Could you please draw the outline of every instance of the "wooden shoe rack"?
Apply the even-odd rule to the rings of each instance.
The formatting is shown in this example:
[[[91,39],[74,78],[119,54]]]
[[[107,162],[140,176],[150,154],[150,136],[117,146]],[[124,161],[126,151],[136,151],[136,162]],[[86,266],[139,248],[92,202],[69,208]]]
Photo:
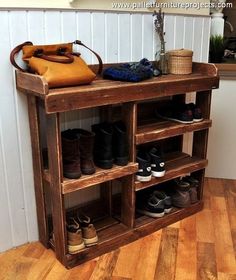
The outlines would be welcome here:
[[[203,206],[202,198],[204,175],[204,170],[207,164],[206,154],[207,150],[208,130],[211,125],[210,114],[211,92],[220,85],[216,67],[211,64],[193,63],[193,73],[189,75],[169,75],[158,77],[138,83],[130,83],[97,79],[90,85],[53,89],[49,89],[45,80],[41,76],[16,71],[17,90],[27,95],[33,159],[35,191],[36,198],[39,235],[40,240],[45,247],[52,247],[58,260],[67,267],[72,267],[138,239],[168,225],[195,213],[201,210]],[[63,178],[61,147],[61,140],[60,113],[75,110],[98,107],[101,111],[101,118],[105,116],[113,119],[119,116],[126,124],[129,133],[130,161],[127,166],[115,166],[109,170],[98,169],[94,175],[84,175],[80,178],[75,180]],[[199,201],[187,208],[176,209],[162,218],[156,219],[136,214],[135,207],[136,192],[190,173],[200,180]],[[65,210],[64,197],[69,193],[78,192],[85,188],[89,188],[100,183],[100,199],[83,206],[83,210],[93,217],[95,226],[97,228],[99,241],[97,245],[83,250],[74,256],[67,253],[67,236],[65,222],[66,212],[74,209]],[[184,124],[152,118],[150,112],[157,106],[161,106],[166,100],[177,99],[184,101],[187,94],[196,91],[196,104],[201,108],[204,120],[198,123]],[[161,143],[168,148],[166,152],[166,173],[164,177],[154,178],[149,182],[142,183],[134,180],[138,167],[136,161],[136,150],[139,145],[149,145],[156,142]],[[193,143],[191,156],[183,152],[183,134],[193,132]],[[42,135],[46,135],[48,155],[49,168],[44,168],[42,154]],[[113,195],[112,190],[113,183],[118,181],[121,186],[120,194]],[[42,129],[41,120],[42,116],[46,119],[46,126]]]

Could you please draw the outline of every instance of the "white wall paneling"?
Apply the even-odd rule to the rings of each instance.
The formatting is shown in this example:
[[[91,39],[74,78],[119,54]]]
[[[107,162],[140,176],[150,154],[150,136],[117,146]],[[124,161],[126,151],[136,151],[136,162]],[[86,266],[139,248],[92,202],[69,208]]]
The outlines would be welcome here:
[[[37,239],[37,226],[33,182],[32,165],[27,105],[25,96],[17,93],[15,88],[14,71],[9,61],[9,53],[14,46],[27,40],[31,40],[36,44],[46,44],[72,41],[78,38],[91,47],[100,54],[105,62],[113,62],[136,61],[144,57],[152,60],[158,45],[156,35],[153,31],[153,18],[151,14],[134,13],[123,13],[76,11],[61,11],[57,10],[43,11],[16,11],[0,11],[0,50],[1,71],[0,80],[1,85],[0,104],[0,180],[1,184],[0,191],[0,251]],[[195,17],[176,15],[166,15],[165,21],[166,39],[166,45],[167,49],[186,47],[195,49],[195,61],[207,61],[209,30],[209,17]],[[83,127],[90,130],[91,124],[98,122],[97,110],[84,110],[80,112],[76,111],[66,114],[62,114],[62,129],[77,127]],[[81,203],[88,199],[95,199],[99,194],[97,186],[72,196],[68,195],[66,199],[66,206],[74,204],[79,197]],[[79,48],[83,58],[89,63],[95,63],[96,59],[87,50]]]

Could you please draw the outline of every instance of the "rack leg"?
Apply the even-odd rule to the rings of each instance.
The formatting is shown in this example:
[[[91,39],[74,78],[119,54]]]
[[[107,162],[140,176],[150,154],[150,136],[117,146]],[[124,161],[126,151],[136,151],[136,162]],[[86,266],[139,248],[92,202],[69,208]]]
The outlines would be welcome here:
[[[66,248],[67,240],[66,236],[65,215],[64,201],[61,190],[62,174],[61,146],[59,114],[51,114],[47,116],[47,143],[48,147],[49,167],[49,171],[51,178],[50,188],[50,192],[52,207],[53,233],[54,231],[55,250],[56,256],[60,262],[65,263]]]
[[[33,164],[34,178],[34,182],[36,201],[37,217],[38,221],[39,237],[40,242],[47,248],[49,239],[46,211],[45,199],[43,187],[42,172],[42,159],[40,143],[39,117],[38,110],[37,101],[36,97],[28,95],[27,99],[28,103],[28,110],[29,120],[31,139],[32,150]]]

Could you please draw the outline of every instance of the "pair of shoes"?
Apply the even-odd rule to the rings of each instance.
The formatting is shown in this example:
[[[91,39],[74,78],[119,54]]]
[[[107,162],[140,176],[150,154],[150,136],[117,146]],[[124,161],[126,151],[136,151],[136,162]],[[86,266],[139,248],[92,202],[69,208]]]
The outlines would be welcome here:
[[[138,181],[145,182],[150,181],[152,176],[157,177],[163,177],[165,174],[165,164],[157,148],[153,147],[148,153],[144,150],[142,150],[138,151],[137,157],[136,159],[138,163],[139,167],[139,169],[137,173],[136,174],[136,178]]]
[[[94,158],[95,164],[99,167],[103,169],[110,169],[113,165],[113,161],[116,165],[123,166],[128,165],[128,158],[129,154],[127,133],[125,124],[121,121],[118,121],[112,124],[107,122],[98,124],[92,125],[92,130],[95,134],[94,154]]]
[[[94,133],[86,130],[80,129],[69,129],[61,133],[62,143],[62,147],[63,169],[63,175],[68,178],[72,179],[76,179],[80,177],[82,173],[87,175],[95,173],[95,168],[93,160]]]
[[[78,214],[77,217],[68,217],[67,220],[67,226],[66,224],[67,229],[68,245],[68,250],[70,254],[75,254],[86,247],[92,246],[97,244],[98,240],[97,234],[94,225],[90,222],[90,218],[87,216],[83,214]]]
[[[189,124],[195,122],[199,122],[203,120],[202,115],[201,109],[198,107],[193,103],[186,104],[178,103],[170,103],[167,107],[159,109],[156,113],[157,116],[163,118],[163,119],[172,120],[180,123]]]
[[[192,204],[197,202],[198,200],[197,193],[197,189],[199,185],[199,181],[196,179],[190,176],[186,176],[185,178],[179,179],[174,180],[175,184],[174,190],[170,192],[170,193],[172,200],[173,205],[177,207],[182,208],[188,207]]]
[[[155,190],[149,195],[143,195],[143,194],[137,197],[137,212],[155,218],[159,218],[165,216],[163,215],[171,212],[172,208],[172,204],[171,197],[168,195],[163,191]]]

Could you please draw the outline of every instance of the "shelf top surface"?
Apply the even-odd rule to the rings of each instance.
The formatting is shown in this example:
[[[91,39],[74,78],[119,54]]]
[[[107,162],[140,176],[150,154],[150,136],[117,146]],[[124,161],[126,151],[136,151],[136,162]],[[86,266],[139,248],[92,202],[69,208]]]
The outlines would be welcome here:
[[[153,78],[137,83],[126,82],[106,80],[99,78],[94,81],[89,85],[83,85],[74,87],[70,87],[49,89],[45,79],[40,76],[17,71],[16,73],[17,87],[20,91],[30,95],[38,96],[44,100],[46,111],[46,113],[53,113],[73,110],[122,103],[139,101],[181,93],[184,93],[196,91],[204,91],[211,90],[219,87],[219,79],[217,70],[215,66],[211,64],[197,63],[193,63],[193,73],[188,75],[175,75],[171,74]]]

